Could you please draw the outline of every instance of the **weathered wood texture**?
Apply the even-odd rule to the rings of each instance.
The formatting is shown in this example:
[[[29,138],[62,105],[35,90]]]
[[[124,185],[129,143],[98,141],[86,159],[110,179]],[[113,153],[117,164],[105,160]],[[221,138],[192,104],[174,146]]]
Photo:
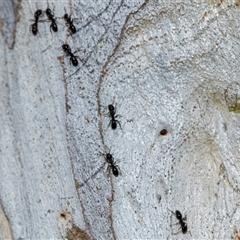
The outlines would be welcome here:
[[[10,0],[8,1],[0,1],[0,7],[1,11],[0,22],[1,33],[3,38],[5,42],[11,50],[13,47],[15,42],[16,24],[19,19],[19,14],[20,0]]]
[[[7,33],[2,28],[0,55],[4,62],[0,66],[1,75],[0,102],[0,169],[0,197],[2,205],[0,235],[15,239],[189,239],[226,239],[237,238],[240,225],[240,180],[238,170],[240,166],[240,114],[240,93],[239,82],[240,68],[239,27],[240,7],[238,1],[136,1],[121,1],[63,1],[56,3],[49,2],[49,7],[53,8],[56,16],[63,17],[64,11],[71,12],[78,32],[69,37],[62,19],[58,19],[59,33],[50,33],[49,22],[39,23],[39,35],[34,37],[29,31],[30,20],[37,8],[46,10],[47,2],[41,1],[37,2],[27,1],[12,5],[12,10],[19,18],[12,44],[6,34],[13,33],[13,28]],[[60,39],[66,41],[81,59],[78,67],[72,66],[62,51]],[[170,210],[178,210],[187,215],[188,230],[192,233],[173,235],[178,231],[177,220]],[[122,130],[118,127],[113,131],[108,125],[110,119],[106,116],[108,104],[115,104]],[[120,168],[120,176],[114,178],[103,157],[109,150]],[[166,135],[159,134],[162,129],[168,130]]]

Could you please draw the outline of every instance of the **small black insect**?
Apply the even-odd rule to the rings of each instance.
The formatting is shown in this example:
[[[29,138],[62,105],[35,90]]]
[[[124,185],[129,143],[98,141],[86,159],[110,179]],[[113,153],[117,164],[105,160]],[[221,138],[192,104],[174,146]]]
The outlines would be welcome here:
[[[72,53],[71,49],[69,45],[65,43],[62,44],[62,49],[66,55],[70,56],[70,61],[73,65],[74,66],[78,66],[78,61],[77,59],[78,57]]]
[[[178,210],[175,211],[175,213],[169,209],[176,217],[179,221],[179,223],[181,227],[182,230],[181,230],[183,234],[186,234],[188,231],[187,223],[184,221],[186,221],[186,217],[183,218],[181,212]],[[175,234],[177,234],[176,232]]]
[[[33,22],[35,23],[31,24],[30,28],[31,26],[31,30],[33,35],[37,35],[38,31],[38,27],[39,17],[42,15],[43,11],[39,9],[34,13],[34,20],[31,21],[35,21]]]
[[[58,31],[58,27],[56,23],[56,18],[54,18],[54,16],[50,8],[49,7],[45,10],[47,11],[45,11],[49,21],[51,22],[50,26],[50,30],[51,32],[51,28],[54,32],[56,32]]]
[[[114,160],[113,156],[109,153],[107,153],[105,158],[109,166],[110,167],[111,167],[113,175],[116,177],[120,174],[119,173],[117,166],[118,167],[114,161]]]
[[[66,12],[63,17],[64,21],[65,19],[65,24],[68,28],[68,31],[72,32],[70,33],[72,34],[76,33],[76,28],[73,23],[73,19],[71,19],[71,15],[68,15]]]
[[[180,224],[182,229],[182,233],[185,234],[187,231],[187,226],[186,222],[183,222],[187,219],[185,218],[187,217],[183,218],[181,212],[178,210],[176,210],[175,215],[178,220],[179,220],[179,224]]]
[[[113,105],[111,103],[109,106],[108,104],[109,116],[111,119],[108,125],[108,128],[111,124],[111,127],[114,131],[117,127],[117,125],[118,123],[121,129],[121,125],[119,121],[115,119],[117,118],[115,117],[117,117],[119,116],[114,114],[116,114],[116,111]]]

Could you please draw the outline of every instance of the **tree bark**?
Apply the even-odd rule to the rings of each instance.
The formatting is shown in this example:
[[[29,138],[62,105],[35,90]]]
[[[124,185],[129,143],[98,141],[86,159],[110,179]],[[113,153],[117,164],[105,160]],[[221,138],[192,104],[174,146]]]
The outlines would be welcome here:
[[[216,239],[237,239],[240,226],[240,203],[239,152],[240,129],[239,46],[239,1],[173,1],[141,0],[123,1],[97,1],[48,2],[16,1],[1,3],[1,45],[0,54],[3,61],[1,65],[0,114],[0,163],[1,173],[0,178],[1,220],[0,239]],[[46,10],[47,6],[54,12],[59,29],[57,33],[50,31],[50,22],[45,21],[46,15],[39,20],[37,37],[28,30],[37,9]],[[178,210],[187,217],[188,233],[178,233],[177,219],[172,212]],[[61,50],[62,40],[69,45],[79,61],[78,67],[72,66],[70,57]],[[70,34],[62,18],[65,12],[70,14],[77,29],[77,34]],[[108,110],[108,104],[113,104],[116,110],[117,130],[112,130]],[[116,178],[106,160],[106,153],[111,153],[120,174]]]

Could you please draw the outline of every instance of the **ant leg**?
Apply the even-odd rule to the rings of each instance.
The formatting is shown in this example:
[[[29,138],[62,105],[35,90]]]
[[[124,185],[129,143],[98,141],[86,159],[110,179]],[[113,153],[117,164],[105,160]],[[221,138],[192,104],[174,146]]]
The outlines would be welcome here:
[[[108,165],[107,170],[108,174],[110,174],[111,168],[110,164],[108,162]],[[108,176],[109,176],[109,175],[108,175]]]
[[[179,224],[179,222],[176,223],[171,225],[172,226]]]
[[[100,151],[97,155],[105,158],[105,154],[101,152]]]
[[[72,38],[71,30],[70,32],[70,27],[69,27],[66,25],[68,27],[67,32],[68,33],[67,37],[71,36]]]
[[[77,57],[81,62],[83,65],[87,62],[85,61],[78,56]]]
[[[180,230],[177,232],[172,234],[175,235],[176,235],[182,232],[182,230]],[[190,231],[185,232],[188,233],[189,233],[192,238],[192,235]],[[185,234],[184,232],[183,234]]]
[[[77,58],[83,63],[83,60],[78,56],[73,55]],[[74,51],[73,54],[74,54],[80,51],[80,49],[78,49]],[[72,34],[71,35],[72,37]]]
[[[177,234],[181,233],[181,230],[175,233],[173,233],[173,235],[177,235]]]
[[[60,49],[58,50],[62,49],[62,46],[64,44],[66,43],[60,39],[58,40],[60,41],[62,45],[61,46],[56,49]]]
[[[120,122],[121,121],[115,120],[119,125],[121,130],[122,130]]]
[[[120,167],[116,164],[120,161],[118,160],[119,161],[115,161],[114,160],[113,165],[119,168]]]
[[[107,116],[111,117],[109,113],[104,113],[103,116]]]
[[[111,118],[111,117],[109,113],[103,113],[102,115],[107,117]]]
[[[65,15],[66,13],[67,12],[65,6],[64,9]]]
[[[116,114],[117,110],[117,102],[114,108],[116,108],[114,110],[114,114]],[[119,114],[115,116],[115,118],[119,116],[120,117],[122,117],[122,115],[119,115]],[[113,102],[114,102],[114,101],[113,100]]]
[[[55,8],[55,4],[53,7],[52,13],[53,12],[54,15]]]
[[[108,152],[109,154],[111,151],[111,147],[109,148],[105,145],[103,145],[107,148]]]
[[[188,220],[187,219],[187,215],[185,215],[184,218],[181,219],[184,221]]]
[[[32,34],[32,26],[34,23],[29,26],[29,30]],[[32,22],[32,19],[31,20]]]
[[[47,8],[49,8],[49,2],[47,0]]]
[[[172,210],[168,208],[168,210],[172,212],[172,214],[174,214],[175,216],[175,214]]]
[[[107,128],[105,131],[107,130],[112,122],[112,120],[110,120]]]

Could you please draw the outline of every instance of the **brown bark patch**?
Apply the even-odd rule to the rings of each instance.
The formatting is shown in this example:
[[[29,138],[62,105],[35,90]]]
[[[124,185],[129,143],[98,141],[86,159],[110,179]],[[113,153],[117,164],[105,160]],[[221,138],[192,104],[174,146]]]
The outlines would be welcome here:
[[[74,224],[73,224],[72,228],[68,230],[66,235],[66,239],[71,240],[91,240],[91,239],[87,233]]]

